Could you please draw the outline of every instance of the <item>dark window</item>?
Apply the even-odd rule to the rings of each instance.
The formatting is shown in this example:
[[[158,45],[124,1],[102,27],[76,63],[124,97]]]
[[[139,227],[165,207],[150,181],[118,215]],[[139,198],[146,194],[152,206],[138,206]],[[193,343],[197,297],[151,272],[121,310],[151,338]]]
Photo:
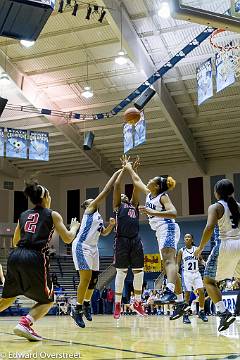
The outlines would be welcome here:
[[[108,195],[106,199],[106,220],[107,222],[110,217],[113,217],[114,213],[113,215],[113,191],[111,191]]]
[[[239,173],[235,173],[237,174],[234,174],[234,196],[237,201],[240,202],[240,175]]]
[[[79,222],[80,218],[80,190],[78,189],[74,190],[68,190],[67,193],[67,223],[70,224],[72,218],[76,217]]]
[[[194,178],[189,178],[188,181],[189,204],[189,214],[191,215],[200,214],[204,214],[204,203],[203,184],[203,178],[201,177],[198,177]]]
[[[86,199],[84,200],[90,199],[94,199],[98,196],[99,192],[99,188],[87,188],[86,191]]]
[[[14,191],[14,221],[15,223],[18,222],[20,214],[28,209],[28,200],[22,191]]]
[[[211,202],[214,203],[217,201],[214,195],[214,187],[217,182],[222,179],[225,178],[225,175],[217,175],[215,176],[211,176],[210,178],[211,194]]]

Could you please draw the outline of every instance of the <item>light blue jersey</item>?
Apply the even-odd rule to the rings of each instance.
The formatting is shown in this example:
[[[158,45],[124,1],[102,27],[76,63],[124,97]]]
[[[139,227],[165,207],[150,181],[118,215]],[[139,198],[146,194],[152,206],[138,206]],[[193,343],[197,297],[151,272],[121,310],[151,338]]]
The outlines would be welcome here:
[[[98,211],[93,212],[95,213],[90,214],[84,213],[81,223],[80,229],[74,241],[75,242],[81,242],[83,246],[84,245],[96,246],[103,228],[103,221],[102,217]]]

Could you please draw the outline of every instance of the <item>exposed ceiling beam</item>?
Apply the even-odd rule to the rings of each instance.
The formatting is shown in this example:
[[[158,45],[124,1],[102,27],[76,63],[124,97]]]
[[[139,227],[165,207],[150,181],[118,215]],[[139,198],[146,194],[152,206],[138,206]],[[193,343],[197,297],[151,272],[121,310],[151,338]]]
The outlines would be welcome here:
[[[84,151],[82,147],[83,141],[83,135],[79,132],[77,127],[73,124],[71,124],[66,120],[56,118],[52,117],[47,117],[45,121],[48,123],[49,121],[53,124],[56,129],[62,133],[67,140],[67,142],[70,142],[75,149],[81,156],[83,155],[98,169],[104,172],[109,175],[113,174],[111,166],[107,163],[100,153],[93,148],[91,151]],[[43,106],[52,109],[58,109],[56,104],[52,102],[44,92],[38,89],[34,83],[26,76],[23,75],[10,61],[2,51],[0,51],[0,66],[6,69],[12,79],[16,84],[30,103],[37,107],[41,107]],[[51,153],[52,148],[57,144],[55,144],[49,148]]]
[[[163,113],[172,126],[176,135],[183,145],[191,160],[195,162],[203,173],[206,173],[205,162],[196,144],[191,132],[187,126],[184,119],[170,95],[165,85],[160,81],[156,84],[155,89],[157,92],[161,108]],[[155,69],[147,51],[141,40],[139,38],[124,7],[122,9],[122,25],[124,44],[130,58],[138,69],[143,69],[147,76],[151,76]],[[110,7],[114,6],[118,11],[109,10],[108,20],[115,32],[120,38],[121,20],[121,8],[118,1],[106,0],[100,0],[104,7]]]
[[[68,53],[69,52],[84,50],[101,46],[104,46],[118,43],[120,41],[116,38],[112,38],[104,41],[92,42],[83,45],[71,46],[65,48],[63,47],[59,49],[51,50],[43,52],[35,53],[36,54],[33,53],[28,55],[17,57],[15,57],[11,60],[15,63],[28,60],[37,59],[49,56]]]

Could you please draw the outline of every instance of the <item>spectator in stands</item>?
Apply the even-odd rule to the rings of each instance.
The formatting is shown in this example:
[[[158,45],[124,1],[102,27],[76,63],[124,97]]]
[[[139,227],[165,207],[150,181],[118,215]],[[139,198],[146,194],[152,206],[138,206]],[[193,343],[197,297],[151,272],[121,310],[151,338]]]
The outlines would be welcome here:
[[[0,285],[2,285],[3,286],[5,282],[5,279],[2,266],[0,263]]]
[[[99,305],[100,297],[100,293],[99,289],[95,288],[91,299],[92,310],[94,315],[95,315],[99,313]]]
[[[53,285],[59,286],[57,274],[54,272],[52,274],[52,281]]]
[[[56,250],[53,245],[49,248],[48,254],[49,252],[49,257],[55,257],[56,253]]]
[[[114,295],[114,292],[110,287],[107,292],[107,312],[108,314],[112,314],[113,312]]]
[[[108,291],[106,287],[107,286],[104,286],[101,296],[103,303],[103,314],[106,314],[107,312],[107,291]]]

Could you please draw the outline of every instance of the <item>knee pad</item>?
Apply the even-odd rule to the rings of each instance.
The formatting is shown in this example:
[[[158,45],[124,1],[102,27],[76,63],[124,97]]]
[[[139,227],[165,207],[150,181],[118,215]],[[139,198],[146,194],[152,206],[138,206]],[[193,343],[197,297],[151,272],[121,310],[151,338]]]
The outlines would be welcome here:
[[[133,271],[134,277],[133,284],[134,290],[141,291],[142,289],[144,274],[144,273],[143,269],[132,269]]]
[[[116,270],[117,272],[115,280],[115,291],[117,294],[121,294],[123,290],[124,282],[127,275],[128,269],[126,268],[122,268],[124,269],[117,268]]]
[[[93,269],[92,274],[92,275],[88,288],[89,290],[93,290],[95,288],[98,281],[99,271],[94,271]]]

